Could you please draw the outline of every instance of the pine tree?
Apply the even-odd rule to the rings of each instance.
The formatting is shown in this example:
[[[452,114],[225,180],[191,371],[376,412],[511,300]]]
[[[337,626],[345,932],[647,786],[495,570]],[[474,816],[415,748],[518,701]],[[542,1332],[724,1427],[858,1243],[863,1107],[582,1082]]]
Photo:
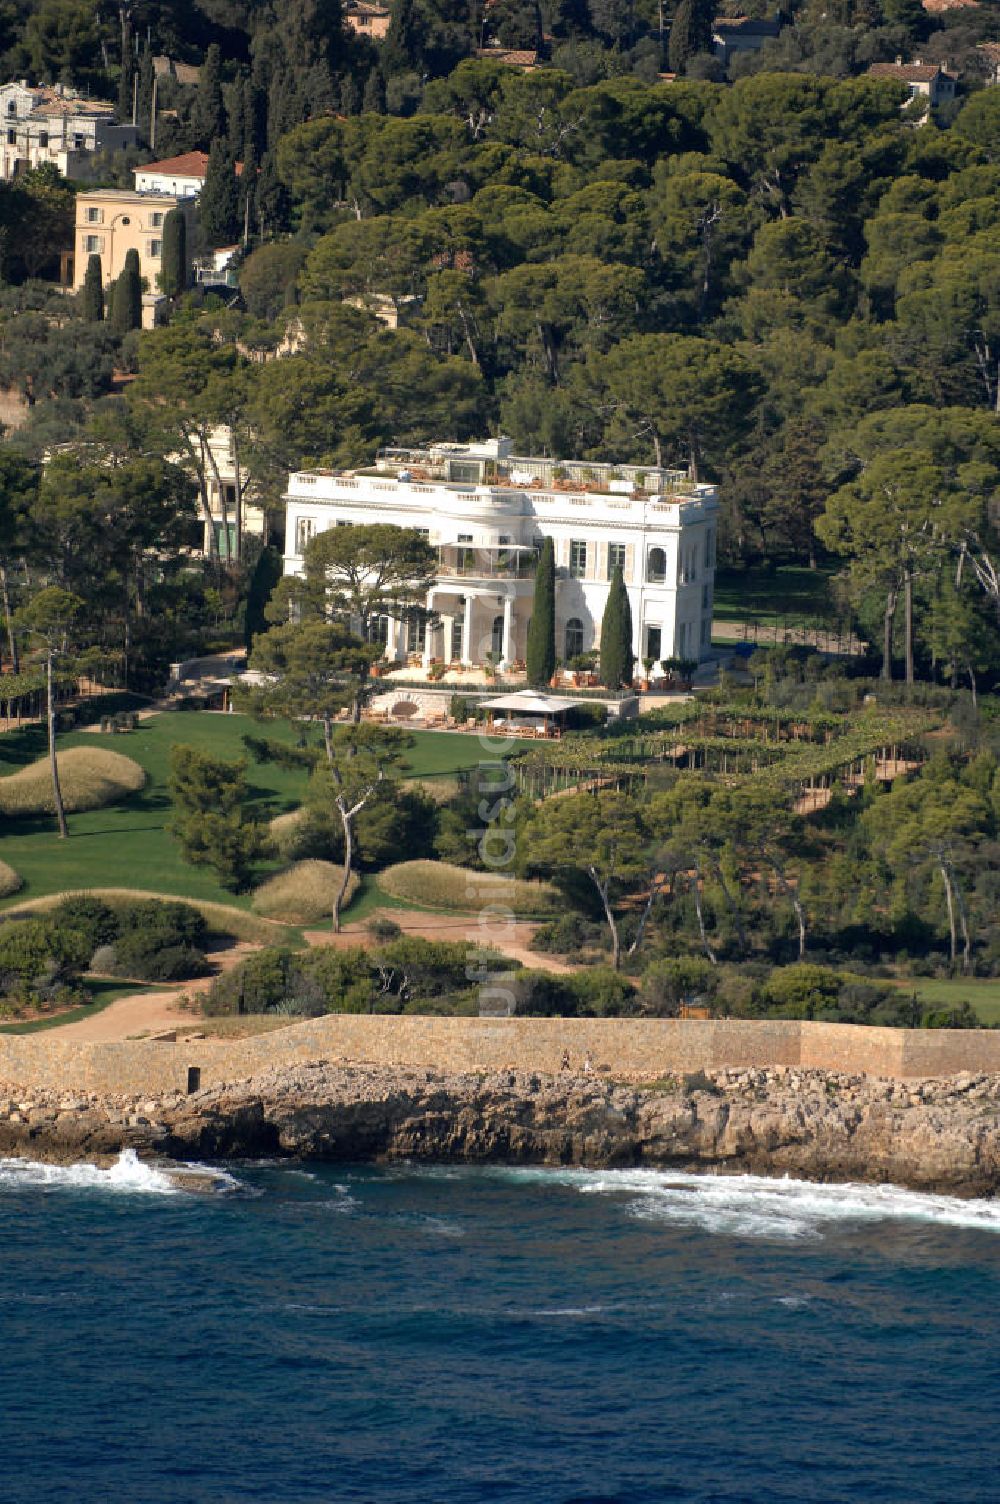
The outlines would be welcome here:
[[[187,253],[187,227],[185,215],[182,210],[175,208],[166,214],[163,225],[161,271],[160,275],[161,291],[168,297],[174,297],[185,290],[190,280]]]
[[[544,538],[536,571],[532,611],[527,640],[527,674],[529,685],[540,686],[548,684],[555,670],[556,658],[555,633],[555,569],[554,546],[551,538]]]
[[[101,258],[99,254],[90,254],[88,261],[84,285],[83,308],[85,321],[92,323],[102,322],[104,318],[103,272]]]
[[[670,69],[676,73],[683,73],[690,58],[699,53],[711,52],[713,8],[706,0],[680,0],[674,15],[669,36],[668,50]]]
[[[207,50],[199,75],[198,91],[191,117],[191,128],[196,146],[209,151],[226,133],[226,117],[221,84],[221,54],[218,45],[212,44]]]
[[[235,161],[227,143],[220,137],[212,142],[204,185],[199,196],[199,219],[203,237],[207,247],[214,248],[232,244],[237,237],[239,226],[239,187],[235,169]]]
[[[121,338],[133,330],[141,328],[142,320],[142,292],[138,252],[130,249],[126,254],[123,270],[112,286],[110,320],[113,332]]]
[[[632,648],[632,623],[631,610],[620,566],[614,570],[602,621],[600,641],[600,669],[602,682],[609,690],[616,690],[631,682],[634,659]]]

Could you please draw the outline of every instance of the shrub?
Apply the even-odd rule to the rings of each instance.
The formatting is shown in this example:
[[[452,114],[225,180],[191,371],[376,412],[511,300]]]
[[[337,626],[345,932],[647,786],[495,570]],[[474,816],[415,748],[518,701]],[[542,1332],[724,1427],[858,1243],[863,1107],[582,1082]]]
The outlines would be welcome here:
[[[288,972],[293,953],[284,948],[268,947],[248,956],[235,967],[216,978],[203,999],[203,1011],[209,1015],[263,1013],[274,1010],[286,995]]]
[[[363,1013],[370,1011],[374,996],[371,964],[367,955],[360,947],[343,949],[324,947],[307,952],[300,957],[298,970],[305,980],[316,989],[320,1000],[319,1012]]]
[[[718,969],[705,958],[680,956],[657,960],[649,965],[643,975],[641,987],[644,1011],[657,1017],[675,1017],[682,1002],[712,999],[719,987]]]
[[[58,926],[75,930],[85,936],[88,946],[88,955],[92,955],[98,948],[112,945],[119,934],[119,921],[111,906],[100,900],[85,894],[75,894],[62,899],[56,907],[50,911],[52,922]]]
[[[638,1012],[638,997],[635,986],[625,977],[608,967],[599,966],[572,976],[570,985],[577,1000],[577,1013],[582,1016],[617,1017],[633,1015]]]
[[[67,812],[78,812],[104,807],[142,789],[146,780],[146,773],[139,764],[125,755],[98,747],[71,747],[59,753],[59,773],[63,799]],[[52,813],[54,809],[49,761],[43,758],[0,780],[0,812],[13,816]]]
[[[480,909],[493,904],[510,909],[516,915],[526,916],[557,913],[565,900],[551,884],[538,881],[527,881],[491,873],[473,872],[469,869],[442,862],[412,861],[386,868],[377,878],[378,885],[391,896],[434,907],[464,911]]]
[[[76,931],[60,929],[47,920],[33,918],[6,922],[0,926],[0,996],[12,997],[20,1002],[31,1000],[53,1001],[58,988],[72,986],[88,955],[83,937]]]
[[[125,903],[116,909],[120,935],[124,938],[130,932],[135,931],[147,936],[155,936],[160,946],[179,945],[202,949],[207,941],[208,927],[205,917],[199,909],[181,901],[164,901],[152,899]]]
[[[329,862],[313,859],[297,861],[287,869],[271,878],[255,890],[252,901],[253,911],[266,917],[297,924],[315,923],[330,917],[334,895],[342,880],[342,869]],[[349,902],[358,888],[358,877],[351,873],[345,902]]]
[[[379,916],[370,920],[367,926],[368,933],[374,941],[384,943],[398,939],[403,933],[400,925],[391,919]]]
[[[534,950],[555,954],[579,956],[581,950],[596,947],[607,949],[609,944],[605,927],[587,920],[584,916],[569,912],[538,927],[533,936],[530,947]]]
[[[514,996],[514,1010],[517,1015],[543,1017],[576,1015],[579,999],[567,978],[543,971],[524,971],[511,978],[507,985]]]
[[[17,892],[23,884],[23,880],[13,867],[0,860],[0,898],[9,896]]]
[[[164,943],[163,938],[155,933],[146,935],[138,931],[130,931],[120,937],[113,947],[114,959],[111,974],[147,981],[166,981],[185,980],[207,974],[209,968],[204,952],[179,941]]]
[[[204,1001],[205,1012],[212,1015],[274,1012],[313,1013],[326,1012],[475,1011],[468,1003],[470,951],[466,945],[409,938],[393,941],[371,954],[360,947],[339,948],[321,947],[298,953],[273,947],[254,954],[214,981]],[[509,971],[518,964],[498,955],[486,959]]]

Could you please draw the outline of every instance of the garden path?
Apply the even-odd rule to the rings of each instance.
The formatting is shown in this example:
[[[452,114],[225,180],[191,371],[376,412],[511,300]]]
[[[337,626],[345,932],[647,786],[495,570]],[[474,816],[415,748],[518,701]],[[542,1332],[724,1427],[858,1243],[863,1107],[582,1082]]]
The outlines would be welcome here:
[[[374,918],[384,918],[398,924],[403,933],[431,940],[491,944],[505,955],[520,962],[527,967],[567,974],[576,968],[566,962],[531,949],[531,941],[539,925],[533,922],[521,920],[501,929],[480,931],[476,914],[447,913],[430,913],[426,911],[408,911],[394,908],[373,912],[365,920],[344,925],[339,935],[327,930],[306,930],[304,936],[309,945],[332,945],[341,948],[372,943],[368,928]]]

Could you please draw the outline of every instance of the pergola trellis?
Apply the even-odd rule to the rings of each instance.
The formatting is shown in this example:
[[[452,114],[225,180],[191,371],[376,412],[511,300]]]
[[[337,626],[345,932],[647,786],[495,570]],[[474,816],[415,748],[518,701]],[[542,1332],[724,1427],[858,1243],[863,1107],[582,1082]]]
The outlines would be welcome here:
[[[901,709],[888,712],[866,712],[849,728],[820,742],[796,738],[784,742],[724,735],[704,736],[678,731],[606,738],[584,735],[567,738],[559,744],[534,747],[513,757],[511,764],[520,792],[536,799],[573,791],[611,787],[631,792],[644,785],[651,769],[665,765],[681,771],[696,771],[732,784],[751,778],[759,786],[786,791],[791,800],[801,799],[808,791],[831,789],[836,782],[853,791],[871,777],[889,780],[917,766],[927,755],[921,738],[940,724],[940,716],[926,711]]]

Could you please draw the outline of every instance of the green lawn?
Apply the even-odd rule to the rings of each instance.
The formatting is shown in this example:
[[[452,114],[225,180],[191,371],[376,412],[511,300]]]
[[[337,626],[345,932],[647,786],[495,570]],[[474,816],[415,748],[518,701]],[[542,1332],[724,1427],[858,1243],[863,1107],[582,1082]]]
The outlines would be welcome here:
[[[826,625],[837,615],[829,592],[830,574],[824,571],[792,566],[782,566],[774,569],[752,568],[742,570],[718,569],[715,578],[714,614],[717,620],[788,626]]]
[[[407,776],[423,778],[457,773],[474,769],[483,763],[495,763],[498,757],[507,757],[533,743],[522,740],[512,739],[497,751],[498,739],[493,739],[485,746],[481,744],[478,735],[469,733],[418,731],[413,733],[415,744],[406,755]]]
[[[249,895],[233,895],[222,889],[209,870],[185,864],[165,827],[170,810],[166,787],[170,747],[184,741],[217,757],[236,758],[246,754],[241,739],[245,733],[260,735],[260,727],[247,717],[193,712],[167,712],[141,723],[136,732],[110,737],[75,731],[59,739],[60,747],[101,745],[132,757],[144,766],[149,780],[142,791],[111,807],[69,816],[70,838],[59,842],[50,815],[6,820],[0,835],[0,856],[23,877],[24,887],[0,906],[5,909],[49,893],[93,887],[125,887],[249,907]],[[428,777],[473,768],[486,755],[475,736],[416,731],[408,760],[408,776]],[[253,800],[263,818],[280,813],[300,803],[306,782],[305,772],[249,761],[249,783]],[[0,777],[45,754],[44,729],[35,726],[0,734]],[[268,732],[291,742],[291,728],[275,725]]]
[[[950,1006],[968,1002],[985,1025],[1000,1025],[1000,979],[917,979],[908,979],[900,984],[909,993],[915,993],[920,1001],[931,1005]]]

